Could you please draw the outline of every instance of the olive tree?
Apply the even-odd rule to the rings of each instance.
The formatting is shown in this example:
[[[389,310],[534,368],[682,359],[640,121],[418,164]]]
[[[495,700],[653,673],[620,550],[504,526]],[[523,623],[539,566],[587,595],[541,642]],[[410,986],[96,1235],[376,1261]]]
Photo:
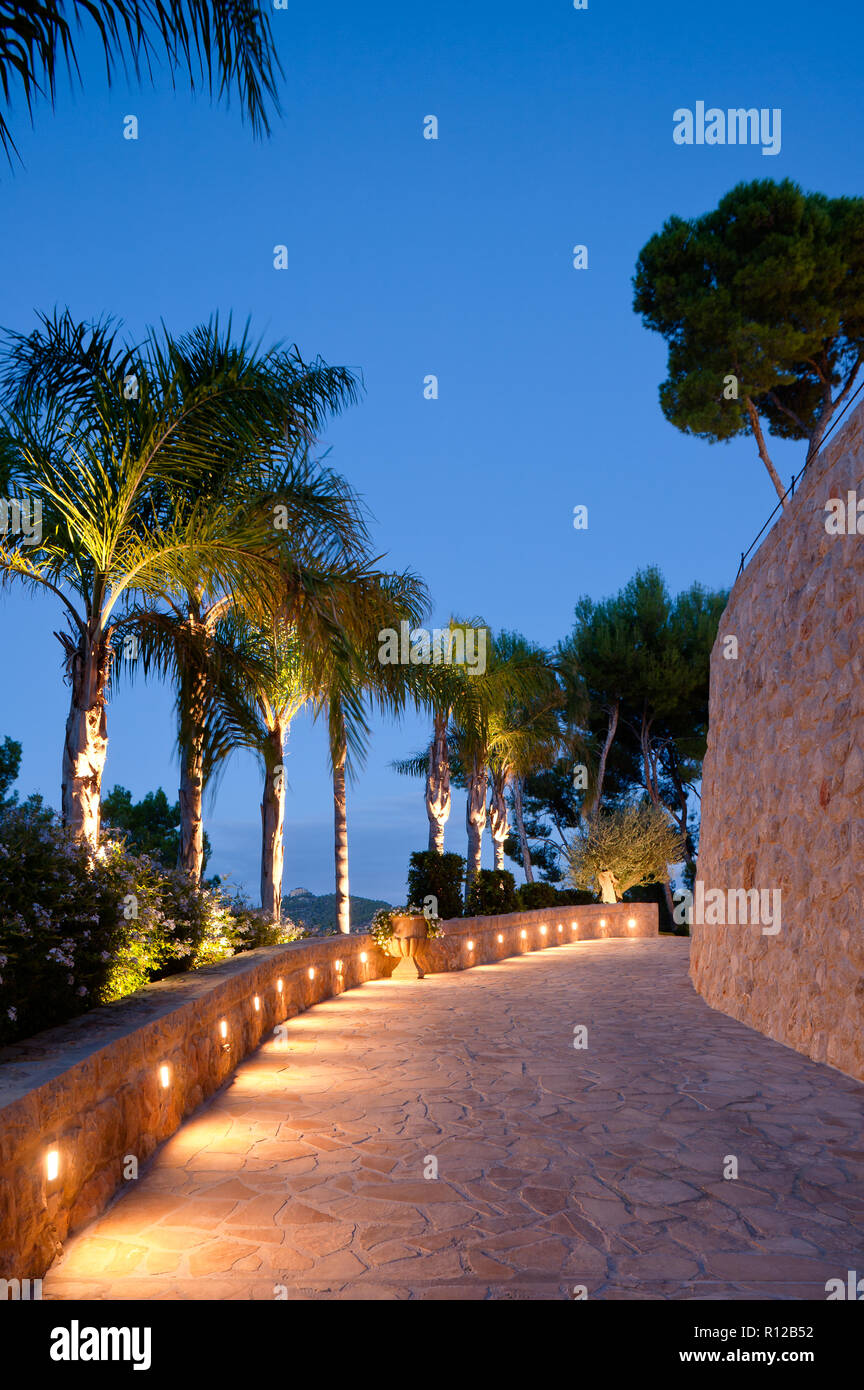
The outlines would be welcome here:
[[[575,889],[599,891],[603,903],[617,903],[628,889],[637,885],[668,882],[668,865],[681,859],[685,849],[683,836],[670,824],[666,811],[647,802],[634,806],[627,806],[596,815],[571,840],[567,854],[572,884]]]

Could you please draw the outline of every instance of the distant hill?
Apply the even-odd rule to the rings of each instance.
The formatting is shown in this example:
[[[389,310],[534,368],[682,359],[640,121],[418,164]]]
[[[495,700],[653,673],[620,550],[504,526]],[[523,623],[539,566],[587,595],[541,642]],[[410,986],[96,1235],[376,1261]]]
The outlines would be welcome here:
[[[295,923],[314,930],[337,929],[336,894],[315,895],[302,888],[295,888],[283,898],[283,912]],[[377,910],[392,905],[384,901],[351,895],[350,902],[350,922],[352,929],[368,925]]]

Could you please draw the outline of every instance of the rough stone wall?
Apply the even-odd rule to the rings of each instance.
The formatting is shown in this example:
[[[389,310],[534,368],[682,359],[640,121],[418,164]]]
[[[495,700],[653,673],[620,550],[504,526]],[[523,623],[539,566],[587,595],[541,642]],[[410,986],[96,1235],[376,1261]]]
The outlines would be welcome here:
[[[367,934],[307,940],[246,953],[220,965],[160,982],[119,1003],[96,1009],[69,1024],[0,1051],[0,1278],[41,1278],[69,1234],[101,1213],[124,1182],[128,1155],[142,1166],[193,1110],[223,1085],[238,1065],[282,1021],[353,986],[391,975],[395,963]],[[417,958],[428,973],[469,968],[571,941],[610,937],[657,937],[657,905],[640,903],[570,908],[563,917],[546,910],[444,922],[444,935],[423,944]],[[58,1178],[47,1182],[45,1159],[49,1149],[59,1153]],[[161,1086],[160,1067],[169,1067],[169,1086]]]
[[[701,839],[697,875],[706,889],[781,889],[781,929],[766,935],[759,925],[693,925],[690,977],[709,1004],[811,1057],[864,1080],[864,677],[864,534],[828,535],[826,501],[853,493],[864,504],[864,404],[843,423],[802,480],[800,488],[734,586],[712,654],[708,751],[703,770]],[[738,660],[724,659],[724,637],[738,638]]]

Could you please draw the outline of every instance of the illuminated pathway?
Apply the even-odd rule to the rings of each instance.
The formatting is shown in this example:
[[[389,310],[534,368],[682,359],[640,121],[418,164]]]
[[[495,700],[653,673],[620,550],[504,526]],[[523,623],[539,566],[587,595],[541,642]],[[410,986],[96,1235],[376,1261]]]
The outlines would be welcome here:
[[[864,1188],[860,1143],[864,1087],[707,1008],[687,979],[686,941],[589,941],[417,982],[373,982],[316,1007],[287,1025],[287,1046],[274,1039],[240,1067],[231,1084],[187,1122],[111,1210],[72,1240],[44,1283],[45,1298],[333,1298],[570,1299],[581,1284],[590,1298],[825,1298],[825,1282],[863,1268]],[[574,1048],[574,1027],[587,1026],[587,1050]],[[723,1180],[729,1155],[738,1161],[738,1180]]]

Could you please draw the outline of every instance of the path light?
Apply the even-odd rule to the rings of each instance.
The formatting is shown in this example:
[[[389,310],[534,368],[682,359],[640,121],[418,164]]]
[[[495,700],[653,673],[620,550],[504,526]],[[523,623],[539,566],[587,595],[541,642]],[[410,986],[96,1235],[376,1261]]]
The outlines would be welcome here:
[[[575,931],[578,930],[578,923],[574,921],[574,922],[571,923],[571,930]]]
[[[222,1036],[223,1040],[227,1038],[228,1027],[227,1022],[224,1018],[220,1023],[219,1027],[221,1038]]]
[[[343,968],[343,964],[341,959],[337,959],[334,964],[337,974],[341,974]]]
[[[47,1152],[45,1159],[46,1177],[49,1182],[55,1181],[59,1174],[59,1151],[55,1149]]]
[[[601,918],[599,924],[602,928],[606,926],[606,920],[605,918]]]
[[[474,943],[471,939],[467,943],[467,947],[469,951],[474,951]]]
[[[308,977],[311,981],[315,976],[315,968],[310,967],[308,971]]]
[[[360,956],[360,960],[363,964],[367,961],[368,957],[366,952],[361,952]]]
[[[160,1082],[162,1089],[167,1089],[170,1084],[170,1069],[168,1065],[162,1064],[159,1069]]]
[[[253,1000],[254,1008],[256,1012],[260,1012],[260,996],[256,995]]]
[[[628,927],[631,929],[635,928],[637,924],[635,918],[629,918],[628,921]]]
[[[499,944],[503,944],[504,940],[504,938],[502,934],[498,934],[498,935],[497,939]]]
[[[563,925],[559,924],[557,929],[559,933],[563,933]]]
[[[521,939],[524,939],[523,940],[527,938],[527,934],[526,930],[523,929],[520,933]]]
[[[541,935],[546,935],[547,933],[547,926],[543,925],[540,929]]]
[[[283,993],[284,985],[283,979],[279,978],[277,981],[277,991],[281,994]]]

